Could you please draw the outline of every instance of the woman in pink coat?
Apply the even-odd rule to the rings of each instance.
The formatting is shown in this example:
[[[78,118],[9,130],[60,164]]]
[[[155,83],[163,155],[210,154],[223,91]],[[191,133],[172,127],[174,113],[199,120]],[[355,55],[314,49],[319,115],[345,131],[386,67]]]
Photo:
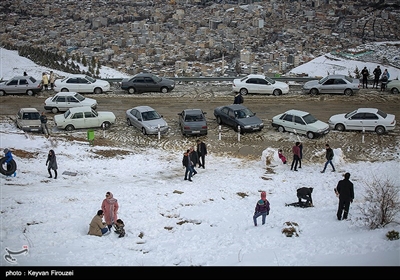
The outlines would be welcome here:
[[[107,191],[106,196],[106,197],[103,201],[101,207],[104,213],[104,218],[106,222],[109,229],[111,228],[118,218],[117,216],[117,212],[119,208],[118,201],[114,198],[112,193]]]

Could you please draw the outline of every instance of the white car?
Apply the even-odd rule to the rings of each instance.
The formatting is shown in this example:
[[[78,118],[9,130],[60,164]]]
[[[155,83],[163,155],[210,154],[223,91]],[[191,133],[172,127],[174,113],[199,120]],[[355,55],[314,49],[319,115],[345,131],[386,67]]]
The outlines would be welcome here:
[[[276,96],[289,93],[289,85],[283,82],[276,81],[266,76],[258,74],[251,74],[239,79],[234,79],[232,86],[232,91],[236,93],[238,92],[244,95],[249,94],[247,93],[254,94],[272,94]]]
[[[116,117],[113,112],[103,111],[98,112],[87,106],[85,107],[79,107],[71,108],[63,114],[53,116],[56,127],[60,129],[64,129],[67,131],[71,131],[75,129],[90,128],[99,128],[108,129],[111,125],[115,123]]]
[[[386,113],[378,109],[374,108],[359,108],[351,112],[344,114],[338,114],[331,116],[328,122],[331,129],[334,129],[340,131],[350,130],[369,131],[374,131],[378,134],[382,134],[388,131],[394,130],[396,124],[395,115]]]
[[[99,94],[110,91],[111,86],[109,82],[104,80],[96,79],[92,77],[82,74],[77,74],[61,79],[56,79],[55,84],[54,90],[57,92],[66,92],[70,91],[82,93],[92,93]]]
[[[326,123],[316,119],[314,116],[309,113],[304,111],[296,110],[293,109],[277,115],[272,118],[272,126],[280,132],[286,132],[284,131],[293,132],[299,134],[306,135],[310,139],[325,135],[329,132],[329,125]]]
[[[18,112],[16,118],[16,126],[24,131],[37,132],[42,132],[42,130],[40,118],[40,114],[37,109],[33,108],[20,108]]]
[[[51,111],[55,114],[59,112],[64,112],[71,108],[76,107],[89,106],[96,111],[97,105],[97,101],[91,98],[87,98],[76,92],[58,92],[55,96],[47,98],[44,103],[44,109]]]

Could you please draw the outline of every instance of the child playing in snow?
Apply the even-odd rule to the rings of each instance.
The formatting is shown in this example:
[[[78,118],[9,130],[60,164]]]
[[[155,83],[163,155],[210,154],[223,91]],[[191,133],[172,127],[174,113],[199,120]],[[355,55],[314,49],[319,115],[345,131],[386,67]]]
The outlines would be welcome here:
[[[118,237],[120,238],[125,236],[124,223],[121,219],[117,219],[116,223],[114,225],[115,230],[114,232],[120,235]]]
[[[287,162],[286,158],[283,154],[283,153],[282,149],[279,149],[278,151],[278,155],[281,160],[282,160],[283,164],[286,164]]]

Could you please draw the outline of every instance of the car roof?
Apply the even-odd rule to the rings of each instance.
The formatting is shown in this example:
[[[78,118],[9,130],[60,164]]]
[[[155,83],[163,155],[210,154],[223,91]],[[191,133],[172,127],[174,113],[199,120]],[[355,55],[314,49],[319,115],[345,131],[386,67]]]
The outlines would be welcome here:
[[[134,77],[149,77],[154,75],[155,76],[157,75],[155,75],[151,73],[139,73],[133,76]]]
[[[358,107],[357,112],[366,112],[375,113],[379,110],[376,108],[359,108]]]
[[[57,95],[70,96],[75,96],[73,95],[77,94],[77,92],[59,92],[54,95],[57,96],[55,95],[59,96]]]
[[[195,114],[202,113],[204,112],[200,109],[184,109],[183,111],[187,114]]]
[[[259,74],[250,74],[245,77],[252,78],[260,78],[264,79],[265,77],[265,75]]]
[[[69,108],[69,110],[71,113],[83,111],[92,111],[92,108],[89,106],[83,106],[81,107],[77,107]]]
[[[151,111],[155,111],[155,109],[153,109],[153,108],[149,106],[144,105],[142,106],[137,106],[132,109],[135,109],[141,112]]]
[[[35,108],[20,108],[20,111],[29,112],[37,112],[39,111]]]
[[[292,109],[287,111],[283,114],[290,114],[300,116],[308,115],[309,114],[308,112],[294,109]]]
[[[14,79],[26,79],[31,77],[33,76],[15,76],[13,77],[9,80]]]
[[[85,77],[89,75],[83,74],[70,74],[70,76],[69,74],[67,78],[76,77]]]
[[[334,78],[343,78],[347,76],[348,78],[349,76],[341,74],[331,74],[333,75],[328,75],[325,77]]]
[[[246,107],[240,104],[229,104],[231,105],[226,105],[221,107],[227,107],[233,109],[233,110],[237,110],[246,108]]]

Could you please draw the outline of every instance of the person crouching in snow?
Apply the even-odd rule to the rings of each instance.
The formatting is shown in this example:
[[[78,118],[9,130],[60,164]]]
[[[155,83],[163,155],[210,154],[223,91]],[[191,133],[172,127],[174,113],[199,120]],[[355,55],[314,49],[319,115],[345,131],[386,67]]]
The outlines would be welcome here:
[[[113,231],[118,234],[120,235],[118,237],[120,238],[125,236],[124,222],[120,219],[117,219],[116,223],[114,225],[115,230]]]
[[[301,207],[301,205],[308,206],[312,207],[313,206],[312,197],[311,195],[313,191],[313,189],[312,187],[308,188],[307,187],[303,187],[298,189],[297,188],[297,192],[298,202]],[[302,199],[305,199],[306,201],[303,205]]]
[[[90,224],[88,235],[93,235],[98,236],[100,237],[109,233],[109,229],[108,229],[107,225],[103,220],[104,215],[103,210],[98,210],[96,215],[93,218]]]
[[[270,208],[270,204],[268,200],[266,198],[266,193],[264,190],[261,194],[261,198],[257,203],[255,208],[255,212],[253,216],[254,225],[257,226],[257,218],[260,216],[262,216],[262,225],[264,225],[265,224],[266,216],[269,215]]]
[[[286,158],[283,154],[283,153],[282,149],[279,149],[278,151],[278,155],[281,160],[283,163],[284,164],[288,163],[287,162]]]

